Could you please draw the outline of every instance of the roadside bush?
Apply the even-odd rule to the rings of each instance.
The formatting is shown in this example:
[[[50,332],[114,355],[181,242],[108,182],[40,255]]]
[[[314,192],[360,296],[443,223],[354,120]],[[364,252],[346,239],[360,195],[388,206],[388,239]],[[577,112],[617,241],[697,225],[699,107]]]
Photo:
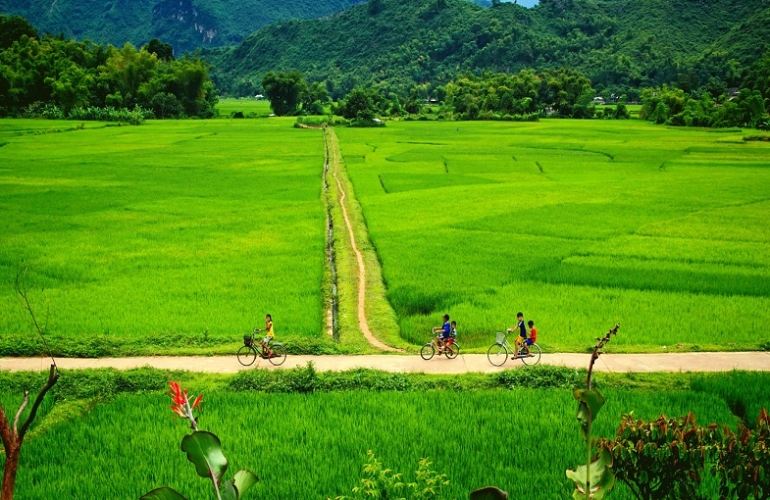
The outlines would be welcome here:
[[[502,385],[508,388],[556,388],[571,389],[577,387],[585,376],[585,370],[575,370],[570,368],[564,367],[544,365],[539,365],[525,369],[512,369],[501,372],[498,376],[498,382]]]

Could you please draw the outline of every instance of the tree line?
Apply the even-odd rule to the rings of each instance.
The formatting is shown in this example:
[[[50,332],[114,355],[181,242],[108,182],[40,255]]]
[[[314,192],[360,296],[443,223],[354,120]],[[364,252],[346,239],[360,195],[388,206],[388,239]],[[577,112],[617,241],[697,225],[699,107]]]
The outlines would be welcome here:
[[[174,60],[172,47],[155,39],[138,49],[127,42],[122,48],[85,41],[66,40],[62,36],[42,35],[20,16],[0,16],[0,116],[45,116],[50,118],[109,119],[122,116],[129,110],[145,117],[169,118],[176,117],[213,117],[216,113],[217,92],[209,77],[210,67],[196,55],[188,55]]]

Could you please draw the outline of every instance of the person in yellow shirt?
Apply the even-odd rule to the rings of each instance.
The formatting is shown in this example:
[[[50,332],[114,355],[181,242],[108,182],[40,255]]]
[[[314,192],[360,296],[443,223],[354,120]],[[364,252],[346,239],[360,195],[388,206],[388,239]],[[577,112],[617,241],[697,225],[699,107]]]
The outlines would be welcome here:
[[[269,346],[274,337],[274,327],[271,315],[267,314],[265,319],[266,323],[265,329],[263,331],[265,332],[265,336],[262,341],[262,346],[267,352],[268,357],[272,357],[273,353]]]

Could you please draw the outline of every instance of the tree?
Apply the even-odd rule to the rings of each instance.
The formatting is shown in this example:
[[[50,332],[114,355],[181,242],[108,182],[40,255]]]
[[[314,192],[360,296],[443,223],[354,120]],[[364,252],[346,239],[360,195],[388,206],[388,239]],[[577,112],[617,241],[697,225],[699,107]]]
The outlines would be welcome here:
[[[342,112],[342,117],[349,119],[356,119],[368,121],[374,119],[376,110],[374,100],[371,95],[372,90],[368,91],[364,89],[358,88],[352,90],[346,97],[346,102]]]
[[[276,73],[271,71],[266,74],[262,80],[262,85],[271,103],[271,109],[278,116],[294,115],[298,113],[301,102],[301,97],[308,87],[303,78],[302,73],[298,72],[280,72]]]
[[[27,20],[19,16],[12,16],[0,15],[0,50],[8,49],[16,41],[20,39],[23,34],[31,38],[39,38],[39,33]]]
[[[159,92],[152,97],[150,104],[157,118],[163,119],[176,117],[180,115],[182,111],[182,107],[175,95],[167,92]]]
[[[324,83],[318,82],[314,82],[314,83],[306,87],[302,94],[302,109],[304,113],[312,115],[321,115],[325,113],[325,109],[324,107],[330,100],[328,91]]]
[[[159,60],[164,61],[170,61],[174,60],[173,49],[172,45],[168,43],[164,43],[157,38],[153,38],[148,44],[143,47],[148,53],[155,54]]]

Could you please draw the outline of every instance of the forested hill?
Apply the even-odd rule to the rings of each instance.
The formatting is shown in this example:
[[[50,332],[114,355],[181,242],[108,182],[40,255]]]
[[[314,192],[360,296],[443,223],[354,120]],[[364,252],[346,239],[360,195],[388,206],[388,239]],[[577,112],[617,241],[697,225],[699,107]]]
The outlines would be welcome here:
[[[373,0],[328,18],[309,21],[290,20],[262,28],[235,47],[210,51],[206,55],[215,68],[214,79],[223,91],[242,95],[258,90],[262,75],[268,70],[300,70],[312,81],[328,81],[333,95],[340,96],[358,84],[373,84],[402,93],[416,84],[443,84],[465,70],[486,70],[512,72],[525,68],[571,67],[587,74],[598,88],[613,88],[624,94],[626,89],[674,82],[685,88],[708,83],[730,86],[737,70],[760,57],[768,47],[770,0],[546,0],[531,9],[505,2],[487,9],[463,0]]]
[[[177,54],[200,47],[213,47],[236,44],[261,27],[277,21],[298,18],[317,18],[334,13],[366,0],[115,0],[0,0],[0,14],[23,16],[42,32],[63,33],[67,38],[84,39],[121,46],[128,41],[138,46],[156,37],[173,46]]]

